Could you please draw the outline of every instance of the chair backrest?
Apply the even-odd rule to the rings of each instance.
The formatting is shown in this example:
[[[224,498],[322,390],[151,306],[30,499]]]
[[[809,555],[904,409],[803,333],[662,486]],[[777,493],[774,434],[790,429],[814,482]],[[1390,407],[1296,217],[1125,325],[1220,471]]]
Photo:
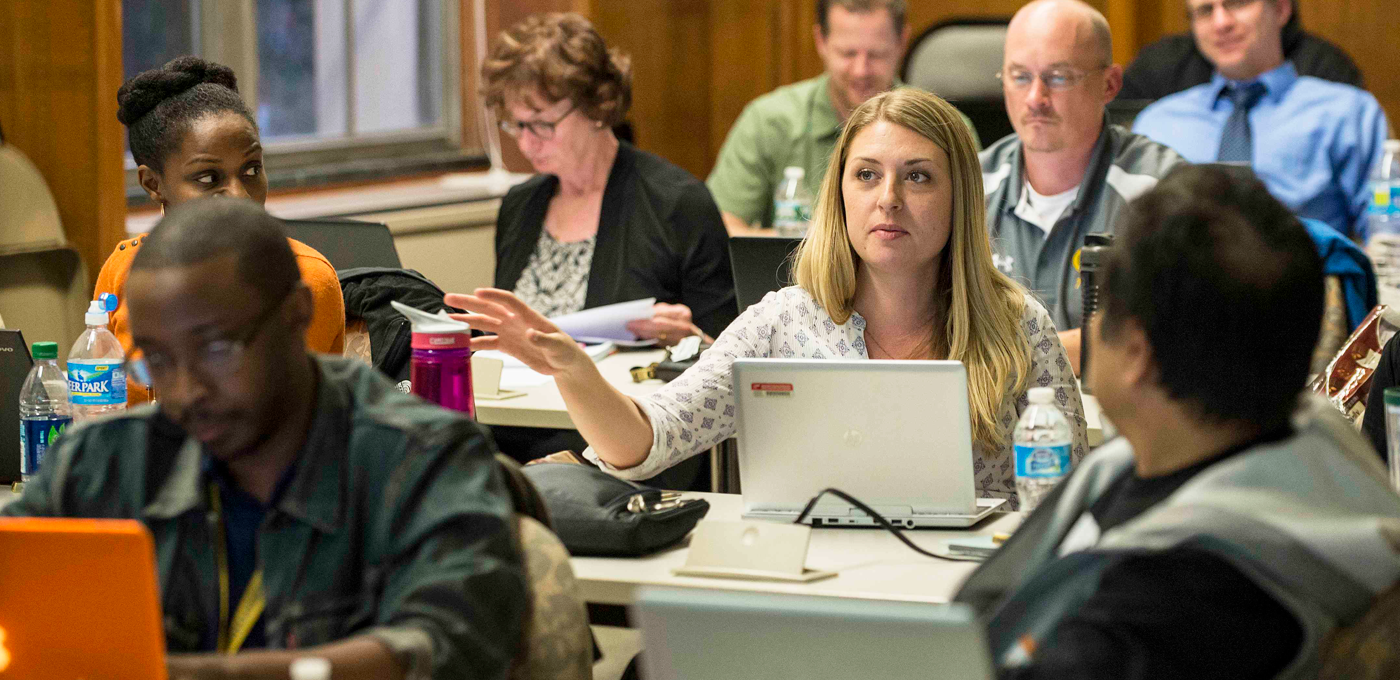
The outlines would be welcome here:
[[[1395,643],[1400,637],[1400,583],[1378,597],[1366,614],[1357,622],[1348,627],[1335,630],[1323,641],[1321,655],[1322,667],[1318,675],[1318,680],[1380,680],[1400,677],[1400,650]]]
[[[587,610],[570,564],[568,551],[555,535],[541,523],[528,516],[517,514],[517,532],[524,561],[530,597],[529,609],[524,628],[524,644],[512,665],[510,676],[511,680],[527,680],[539,678],[566,680],[592,680],[593,640],[589,626]]]
[[[386,224],[343,219],[310,219],[306,220],[283,220],[289,236],[315,249],[325,256],[336,270],[364,267],[402,268],[391,232]]]
[[[905,83],[937,94],[953,104],[972,120],[984,145],[988,145],[1013,131],[1005,110],[1001,84],[995,77],[1002,65],[1008,19],[956,19],[940,22],[926,29],[915,39],[906,55],[901,72]],[[949,64],[956,64],[958,68],[949,68]]]
[[[68,243],[54,199],[38,169],[17,148],[0,143],[0,232],[0,311],[9,327],[23,330],[30,341],[55,341],[59,343],[60,361],[64,361],[72,343],[84,329],[83,318],[92,294],[88,271],[80,256]]]

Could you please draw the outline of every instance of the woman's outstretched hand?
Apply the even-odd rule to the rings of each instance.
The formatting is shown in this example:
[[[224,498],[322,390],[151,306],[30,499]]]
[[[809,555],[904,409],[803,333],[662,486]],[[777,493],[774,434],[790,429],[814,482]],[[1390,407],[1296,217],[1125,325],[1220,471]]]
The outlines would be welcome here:
[[[472,328],[495,335],[472,338],[473,349],[502,351],[520,360],[533,370],[542,374],[556,376],[564,374],[577,367],[592,364],[591,359],[573,339],[510,292],[492,288],[478,288],[471,294],[447,294],[443,300],[447,305],[468,310],[467,314],[450,314],[452,318],[469,323]]]

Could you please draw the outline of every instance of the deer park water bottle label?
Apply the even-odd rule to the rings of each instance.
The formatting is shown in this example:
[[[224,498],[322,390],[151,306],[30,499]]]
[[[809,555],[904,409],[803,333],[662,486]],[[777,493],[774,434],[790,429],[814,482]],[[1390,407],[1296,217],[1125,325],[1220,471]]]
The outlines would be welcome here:
[[[76,405],[89,406],[105,406],[125,404],[127,400],[126,382],[122,363],[108,359],[69,359],[68,364],[68,384],[72,403]]]
[[[53,446],[71,422],[71,418],[64,416],[53,416],[44,418],[25,419],[21,420],[21,474],[26,477],[37,473],[49,448]]]
[[[1050,445],[1029,445],[1019,444],[1015,445],[1016,475],[1021,478],[1060,478],[1068,475],[1071,469],[1071,447],[1069,443]]]

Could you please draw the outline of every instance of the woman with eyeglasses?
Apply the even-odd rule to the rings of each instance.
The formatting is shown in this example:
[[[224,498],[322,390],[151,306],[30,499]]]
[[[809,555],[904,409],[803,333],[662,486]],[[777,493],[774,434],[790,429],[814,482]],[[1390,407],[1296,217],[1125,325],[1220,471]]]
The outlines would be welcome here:
[[[171,61],[159,68],[145,71],[125,82],[117,93],[119,121],[127,127],[129,144],[137,169],[139,184],[162,210],[192,199],[209,196],[243,198],[262,204],[266,202],[268,186],[263,166],[263,150],[257,125],[237,91],[236,74],[228,67],[187,55]],[[321,252],[289,238],[303,278],[313,295],[314,311],[306,336],[309,350],[340,355],[345,337],[344,303],[336,272]],[[129,269],[143,238],[139,236],[120,243],[105,262],[98,277],[93,297],[105,292],[118,296],[119,304],[108,325],[127,351],[132,347],[124,290]],[[151,396],[137,380],[128,387],[129,404],[147,402]]]
[[[539,175],[512,189],[503,200],[497,224],[495,287],[511,291],[546,318],[613,303],[653,297],[658,300],[652,319],[634,322],[629,328],[636,335],[670,345],[692,334],[718,335],[738,314],[725,232],[718,208],[703,183],[676,165],[617,139],[611,128],[622,121],[631,102],[630,60],[609,48],[587,20],[576,14],[535,15],[504,32],[482,69],[484,98]]]

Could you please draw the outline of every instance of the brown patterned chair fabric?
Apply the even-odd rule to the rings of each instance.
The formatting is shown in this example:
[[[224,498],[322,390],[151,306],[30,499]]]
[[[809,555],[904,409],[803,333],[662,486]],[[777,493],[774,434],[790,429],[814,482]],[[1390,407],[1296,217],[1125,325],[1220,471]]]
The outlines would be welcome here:
[[[1323,642],[1321,655],[1322,667],[1318,676],[1319,680],[1376,680],[1400,678],[1400,585],[1396,585],[1379,597],[1361,620],[1346,628],[1336,630]]]
[[[366,322],[359,318],[348,318],[346,324],[344,346],[342,356],[360,360],[366,364],[373,366],[369,335]]]
[[[533,518],[517,514],[517,529],[527,575],[531,600],[525,624],[525,643],[514,661],[510,674],[511,680],[592,680],[593,641],[586,608],[570,565],[568,551],[554,534]]]
[[[1328,276],[1324,278],[1325,288],[1325,302],[1323,318],[1319,337],[1311,363],[1310,374],[1316,374],[1325,371],[1331,360],[1339,352],[1351,333],[1345,299],[1340,279],[1336,276]],[[349,343],[349,330],[347,326],[347,348]]]

